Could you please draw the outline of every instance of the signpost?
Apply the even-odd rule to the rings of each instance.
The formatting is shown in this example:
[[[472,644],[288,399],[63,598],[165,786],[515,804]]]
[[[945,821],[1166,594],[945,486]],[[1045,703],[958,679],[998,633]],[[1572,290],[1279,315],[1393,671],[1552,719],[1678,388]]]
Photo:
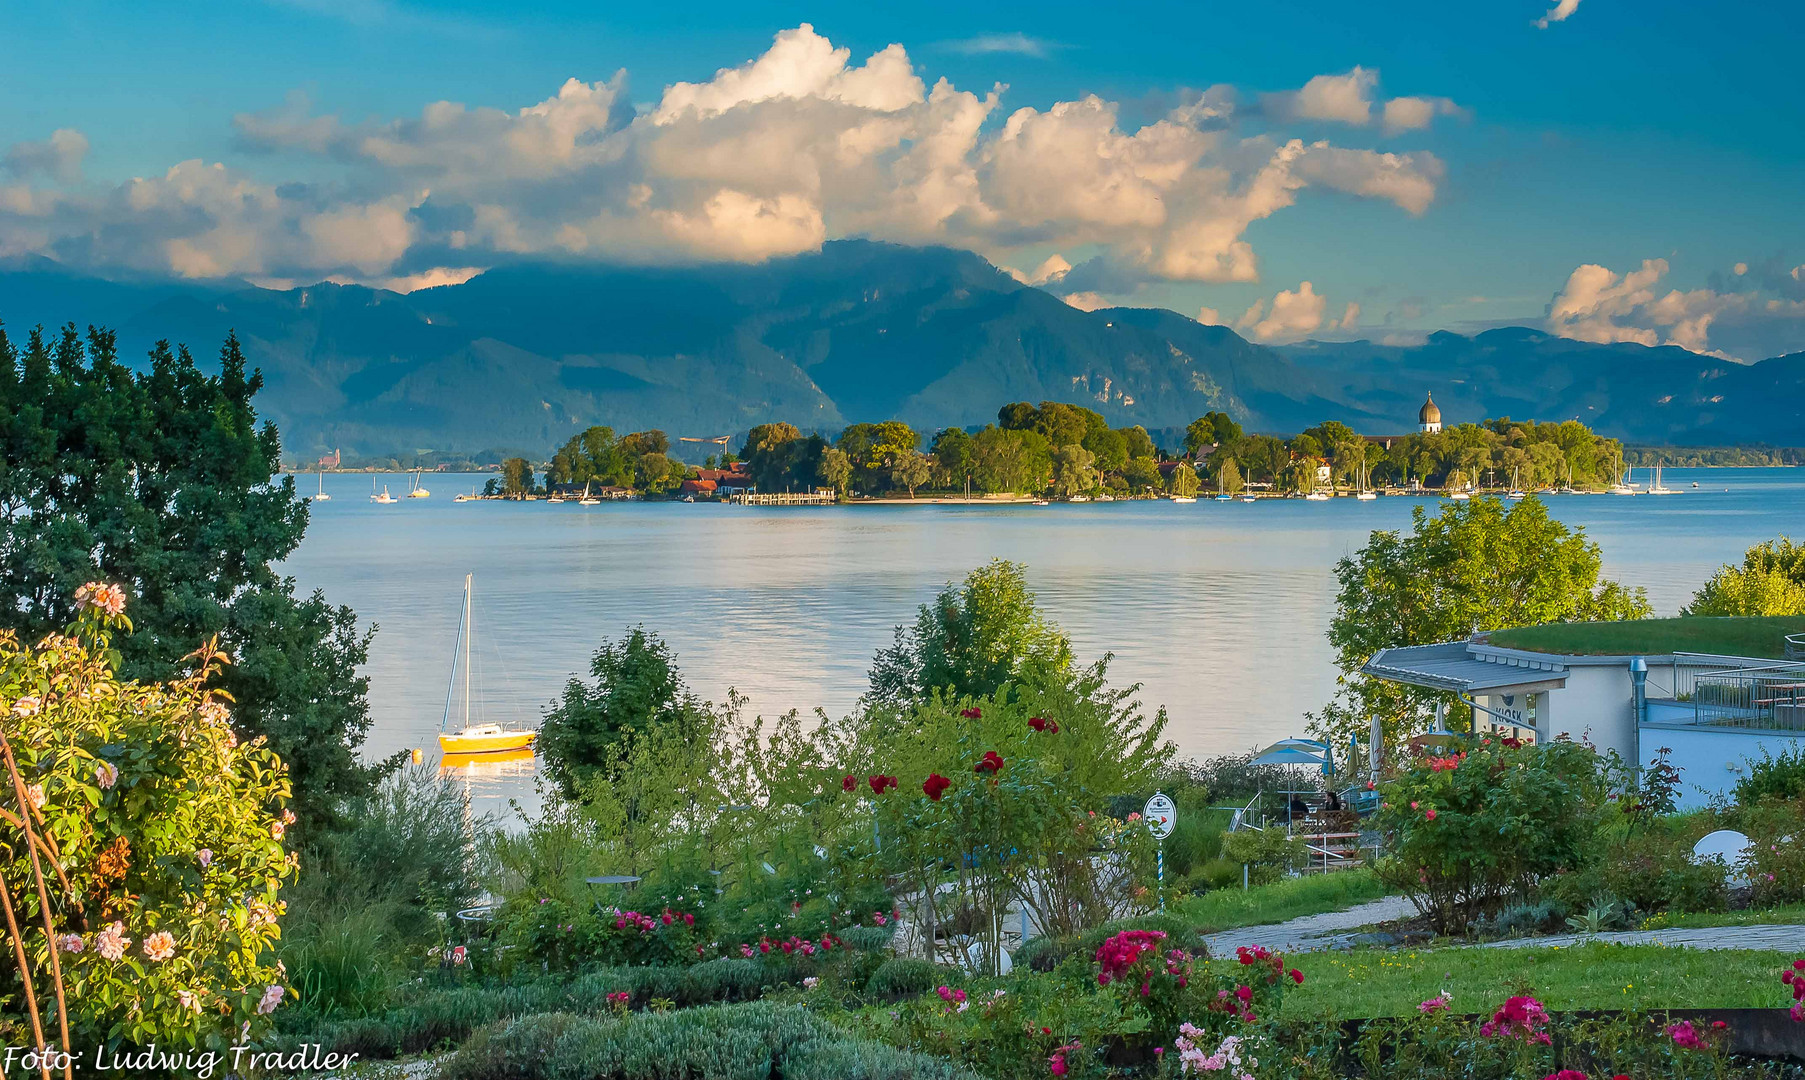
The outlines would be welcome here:
[[[1161,910],[1164,910],[1163,877],[1163,841],[1173,833],[1177,815],[1174,801],[1162,792],[1156,792],[1144,805],[1143,817],[1150,832],[1159,843],[1158,852],[1158,879]]]

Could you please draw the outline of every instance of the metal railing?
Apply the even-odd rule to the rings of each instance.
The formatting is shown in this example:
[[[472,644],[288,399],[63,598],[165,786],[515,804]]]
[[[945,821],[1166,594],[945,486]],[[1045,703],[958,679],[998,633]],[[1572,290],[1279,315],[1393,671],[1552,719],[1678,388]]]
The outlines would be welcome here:
[[[1696,724],[1766,730],[1805,731],[1805,665],[1786,664],[1733,671],[1720,671],[1697,676],[1693,681],[1692,698]]]
[[[1805,661],[1805,633],[1785,635],[1784,641],[1785,643],[1784,650],[1786,658],[1793,661]]]

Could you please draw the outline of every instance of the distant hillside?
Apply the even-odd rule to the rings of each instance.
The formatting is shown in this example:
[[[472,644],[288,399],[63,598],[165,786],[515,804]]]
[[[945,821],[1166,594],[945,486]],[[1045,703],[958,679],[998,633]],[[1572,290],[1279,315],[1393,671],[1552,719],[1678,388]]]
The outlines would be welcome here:
[[[1080,311],[965,252],[845,240],[812,254],[758,264],[677,268],[524,266],[493,270],[466,283],[408,294],[326,284],[278,292],[240,284],[116,283],[71,277],[43,262],[0,268],[0,316],[15,335],[34,322],[114,325],[128,360],[160,337],[189,343],[204,360],[233,327],[268,380],[262,404],[296,457],[342,446],[348,455],[511,446],[551,448],[592,423],[702,437],[738,432],[774,418],[829,431],[852,421],[901,418],[923,429],[988,422],[1005,401],[1056,399],[1089,405],[1116,423],[1177,430],[1207,410],[1227,410],[1252,430],[1289,433],[1330,418],[1372,433],[1411,430],[1423,395],[1432,389],[1450,423],[1498,415],[1586,421],[1604,433],[1639,442],[1800,444],[1805,438],[1805,354],[1745,367],[1671,348],[1583,344],[1513,327],[1468,338],[1443,333],[1414,348],[1319,342],[1272,349],[1160,308]]]

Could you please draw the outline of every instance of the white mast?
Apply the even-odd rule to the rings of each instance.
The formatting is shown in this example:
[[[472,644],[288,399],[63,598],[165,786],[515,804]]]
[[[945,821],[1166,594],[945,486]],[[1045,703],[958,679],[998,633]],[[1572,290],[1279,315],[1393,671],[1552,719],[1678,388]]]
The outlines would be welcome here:
[[[467,574],[466,578],[464,619],[465,623],[463,670],[465,695],[464,704],[464,729],[470,728],[470,641],[473,634],[472,613],[472,590],[473,574]]]

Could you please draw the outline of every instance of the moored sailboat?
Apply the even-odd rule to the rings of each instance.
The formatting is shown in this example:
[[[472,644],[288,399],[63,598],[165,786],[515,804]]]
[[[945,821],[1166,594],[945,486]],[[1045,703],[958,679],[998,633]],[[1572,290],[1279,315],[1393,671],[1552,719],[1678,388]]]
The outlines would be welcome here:
[[[448,755],[496,754],[522,751],[531,747],[539,732],[529,729],[512,729],[496,723],[471,723],[471,676],[470,651],[473,634],[472,600],[473,592],[473,574],[466,574],[463,611],[459,632],[461,655],[454,649],[452,674],[438,738],[442,753]],[[455,733],[445,730],[451,714],[452,698],[461,671],[463,681],[462,726]]]

